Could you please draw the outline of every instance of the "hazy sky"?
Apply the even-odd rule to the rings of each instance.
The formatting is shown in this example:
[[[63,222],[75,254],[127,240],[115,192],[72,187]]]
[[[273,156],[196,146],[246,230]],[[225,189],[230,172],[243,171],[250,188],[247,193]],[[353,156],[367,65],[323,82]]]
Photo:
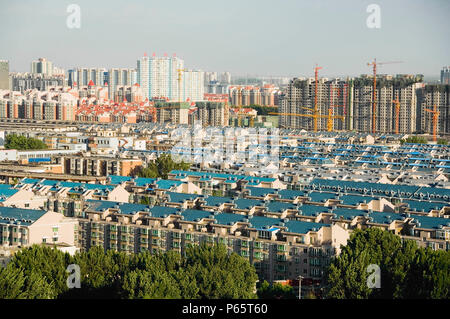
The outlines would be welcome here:
[[[324,68],[320,71],[322,76],[355,75],[371,72],[366,63],[376,57],[378,61],[401,61],[405,63],[382,66],[380,73],[421,73],[427,76],[437,76],[444,65],[450,65],[450,0],[281,0],[277,1],[257,0],[173,0],[169,1],[139,0],[106,1],[92,0],[39,0],[0,0],[0,59],[10,59],[10,71],[30,72],[30,62],[40,57],[46,57],[56,65],[67,69],[73,67],[136,67],[136,60],[147,52],[149,56],[154,52],[159,55],[175,53],[185,60],[185,67],[210,71],[229,71],[233,74],[264,75],[311,76],[316,62]],[[370,29],[366,26],[367,6],[372,3],[381,5],[381,29]],[[74,3],[81,7],[81,29],[70,29],[66,26],[67,6]]]

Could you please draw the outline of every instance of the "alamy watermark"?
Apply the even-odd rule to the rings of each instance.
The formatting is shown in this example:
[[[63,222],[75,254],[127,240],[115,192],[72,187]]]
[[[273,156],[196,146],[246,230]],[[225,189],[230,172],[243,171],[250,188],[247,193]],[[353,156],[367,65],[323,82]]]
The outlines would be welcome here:
[[[80,266],[76,264],[71,264],[67,267],[66,271],[70,274],[67,279],[67,286],[69,289],[76,288],[81,288],[81,275]]]
[[[70,13],[67,18],[66,21],[66,25],[69,29],[73,29],[75,28],[80,29],[81,27],[81,9],[79,5],[75,4],[71,4],[67,6],[66,13]]]
[[[366,268],[366,272],[371,274],[367,277],[367,287],[371,289],[376,288],[381,288],[381,272],[380,267],[376,264],[371,264]]]
[[[261,172],[266,173],[273,173],[278,171],[280,159],[279,150],[279,128],[249,128],[229,127],[225,128],[209,127],[203,128],[200,124],[195,124],[190,128],[178,128],[171,132],[171,136],[176,143],[170,152],[175,161],[208,164],[247,165],[261,168]]]
[[[367,17],[366,23],[367,27],[371,29],[375,28],[377,29],[381,28],[381,9],[379,5],[377,4],[371,4],[367,6],[366,11],[366,12],[371,14]]]

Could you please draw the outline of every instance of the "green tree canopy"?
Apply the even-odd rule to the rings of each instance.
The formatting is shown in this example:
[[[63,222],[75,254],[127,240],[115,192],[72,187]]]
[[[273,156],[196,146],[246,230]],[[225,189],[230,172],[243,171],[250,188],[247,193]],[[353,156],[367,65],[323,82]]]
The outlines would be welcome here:
[[[42,141],[38,139],[32,138],[28,138],[21,135],[11,134],[6,136],[5,143],[5,148],[7,149],[28,150],[45,149],[47,148],[46,144]]]
[[[271,285],[266,281],[264,280],[261,284],[257,291],[257,294],[259,298],[264,299],[296,299],[296,294],[292,286],[288,285],[283,285],[279,283],[274,283],[276,284]]]
[[[388,299],[397,298],[448,298],[450,286],[450,252],[419,248],[415,242],[410,240],[402,240],[399,236],[377,228],[371,228],[364,230],[356,230],[338,257],[333,260],[326,275],[328,286],[328,298],[349,299],[384,298]],[[366,271],[371,263],[379,266],[381,271],[381,288],[368,288],[367,279],[370,274]]]
[[[204,245],[189,247],[186,252],[186,257],[174,251],[152,255],[147,251],[136,254],[128,254],[111,250],[105,251],[100,247],[94,247],[86,252],[78,252],[73,257],[52,247],[33,245],[32,247],[23,249],[13,256],[6,268],[0,270],[0,298],[118,298],[181,298],[186,299],[209,298],[252,298],[256,296],[253,291],[257,278],[254,267],[245,259],[235,254],[228,254],[226,247],[221,245],[208,246]],[[66,270],[69,264],[78,264],[81,272],[81,288],[68,289],[67,280],[69,274]]]
[[[409,136],[409,137],[405,139],[401,139],[400,142],[403,145],[405,143],[427,144],[428,142],[428,141],[425,137],[415,136]]]
[[[191,164],[183,161],[177,162],[173,160],[170,154],[163,154],[158,157],[155,161],[149,164],[147,168],[139,167],[133,174],[137,173],[138,177],[155,178],[160,178],[167,179],[168,173],[173,170],[189,170]]]
[[[256,110],[258,115],[269,115],[270,112],[278,112],[278,108],[276,107],[272,107],[268,106],[256,105],[255,104],[251,105],[245,106],[245,108],[251,108],[255,110]],[[231,106],[234,107],[236,106]]]

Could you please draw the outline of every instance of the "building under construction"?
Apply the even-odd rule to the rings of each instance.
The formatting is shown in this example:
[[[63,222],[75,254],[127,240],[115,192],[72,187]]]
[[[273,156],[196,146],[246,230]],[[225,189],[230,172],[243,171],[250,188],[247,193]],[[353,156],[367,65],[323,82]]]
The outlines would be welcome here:
[[[373,121],[375,118],[375,132],[380,133],[413,133],[418,131],[419,123],[419,100],[420,95],[419,91],[424,85],[421,76],[405,75],[397,75],[396,77],[385,75],[377,75],[377,85],[375,95],[376,100],[375,107],[375,115],[373,112],[373,78],[369,76],[362,76],[351,81],[353,95],[351,107],[353,111],[352,125],[352,129],[361,132],[372,132],[373,128]]]
[[[436,133],[439,135],[450,135],[450,84],[435,85],[431,84],[422,88],[418,93],[420,96],[420,110],[419,114],[420,130],[423,132],[431,133],[434,131],[433,122],[433,112],[426,111],[428,109],[435,110],[439,113],[436,114]]]
[[[323,131],[328,129],[330,120],[333,130],[344,130],[349,129],[348,123],[345,119],[349,112],[348,105],[348,97],[349,95],[347,82],[340,79],[329,80],[325,78],[318,79],[317,84],[317,99],[316,96],[316,82],[314,78],[306,79],[294,78],[289,84],[280,104],[280,127],[305,129],[306,130],[314,130],[314,121],[317,120],[317,131]],[[316,102],[318,116],[314,120],[314,109]]]
[[[367,132],[388,133],[410,134],[420,132],[433,134],[433,114],[425,109],[432,109],[433,105],[437,105],[438,117],[437,134],[450,134],[450,119],[448,85],[426,85],[422,83],[423,76],[419,75],[377,75],[377,85],[374,95],[373,76],[364,75],[357,78],[345,79],[335,79],[317,78],[317,86],[314,78],[305,79],[293,78],[287,88],[280,104],[280,127],[302,129],[313,131],[315,122],[317,126],[317,131],[327,131],[352,130],[360,132]]]

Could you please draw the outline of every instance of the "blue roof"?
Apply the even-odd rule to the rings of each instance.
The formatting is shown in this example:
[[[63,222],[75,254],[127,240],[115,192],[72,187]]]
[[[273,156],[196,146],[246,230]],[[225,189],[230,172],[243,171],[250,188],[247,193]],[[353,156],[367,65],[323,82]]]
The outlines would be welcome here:
[[[144,211],[150,207],[147,205],[131,203],[120,203],[119,205],[119,209],[121,214],[134,215],[135,213]]]
[[[296,209],[297,207],[297,205],[290,203],[283,202],[277,201],[271,201],[266,205],[268,212],[271,212],[280,213],[288,209]]]
[[[25,178],[21,181],[21,183],[28,184],[34,184],[40,181],[39,179]]]
[[[159,218],[163,218],[166,216],[170,215],[174,215],[178,212],[178,208],[159,206],[155,206],[150,208],[150,216]]]
[[[277,218],[272,218],[261,216],[254,216],[249,218],[250,226],[251,228],[255,228],[258,230],[267,230],[275,226],[278,226],[281,221],[282,223],[282,220]]]
[[[30,158],[29,157],[28,162],[36,162],[34,163],[43,162],[51,162],[51,158],[47,157],[48,158]]]
[[[392,221],[397,220],[402,220],[403,218],[404,217],[400,214],[395,213],[377,212],[373,212],[369,215],[372,219],[373,217],[373,223],[384,224],[390,224]]]
[[[175,175],[179,178],[187,176],[196,176],[202,178],[204,178],[208,180],[214,178],[219,178],[227,180],[235,181],[242,180],[246,180],[252,182],[248,184],[253,184],[257,185],[261,182],[272,182],[276,180],[275,178],[258,177],[243,175],[230,174],[220,173],[213,173],[193,171],[173,170],[169,173]]]
[[[427,198],[432,198],[438,200],[450,201],[450,189],[439,188],[433,187],[422,187],[416,191],[414,195],[415,198],[420,198],[420,194],[421,195]]]
[[[299,221],[293,220],[295,221],[287,221],[285,224],[286,228],[287,227],[286,231],[289,232],[293,233],[306,234],[310,231],[313,231],[314,229],[318,230],[323,227],[330,227],[330,225],[328,224]]]
[[[190,194],[171,192],[166,192],[166,195],[170,196],[168,201],[174,203],[179,203],[181,204],[187,201],[191,201],[199,197],[200,197],[200,195],[194,194]]]
[[[292,199],[292,200],[298,197],[306,196],[306,192],[305,191],[293,190],[283,189],[285,190],[281,190],[277,193],[279,194],[281,199]]]
[[[335,193],[323,192],[312,192],[308,194],[308,198],[309,197],[311,202],[325,202],[330,199],[334,199],[336,196],[336,194]]]
[[[132,177],[128,176],[110,175],[108,177],[110,180],[109,184],[115,185],[120,184],[124,182],[127,182],[132,180]]]
[[[205,206],[208,206],[217,207],[225,203],[232,203],[232,199],[228,197],[209,196],[205,198],[204,197],[205,202]]]
[[[245,188],[249,191],[249,195],[251,196],[258,197],[264,197],[268,194],[275,194],[277,193],[277,189],[270,188],[254,187],[247,187]]]
[[[89,210],[98,212],[102,212],[109,209],[118,209],[120,214],[133,215],[139,212],[143,212],[150,207],[147,205],[131,203],[125,203],[112,201],[92,200],[87,200],[89,206]]]
[[[336,214],[336,216],[332,218],[336,219],[353,220],[355,217],[360,216],[365,216],[363,215],[367,213],[366,212],[361,210],[355,209],[339,208],[337,208],[333,210],[332,213]]]
[[[200,210],[189,209],[185,210],[180,214],[184,217],[185,222],[186,221],[199,221],[204,218],[210,218],[213,214],[212,212],[204,211]]]
[[[21,223],[21,225],[30,225],[36,221],[46,213],[46,211],[42,210],[25,209],[9,207],[0,207],[0,223],[10,223],[7,219],[15,219]]]
[[[429,212],[432,210],[440,210],[444,207],[448,207],[449,205],[448,203],[436,202],[427,201],[409,200],[404,200],[403,203],[406,203],[409,207],[410,210],[419,212],[423,211],[424,212]]]
[[[311,187],[315,186],[316,188],[320,186],[322,190],[327,190],[336,191],[340,190],[344,192],[351,193],[369,194],[372,192],[380,196],[394,196],[406,198],[410,198],[421,187],[415,186],[402,185],[386,184],[378,183],[362,182],[358,182],[337,180],[315,179],[310,182],[309,186]]]
[[[330,208],[322,206],[312,205],[307,204],[303,204],[303,205],[299,207],[299,214],[306,216],[317,216],[321,213],[326,213],[330,211]]]
[[[9,185],[1,184],[0,191],[0,202],[1,202],[7,199],[18,192],[20,190],[12,188],[12,185]],[[9,187],[6,187],[7,186]]]
[[[245,210],[249,210],[254,207],[257,206],[265,207],[265,202],[260,200],[243,198],[240,198],[234,201],[237,209]]]
[[[442,226],[450,226],[450,219],[446,218],[441,218],[424,216],[414,215],[413,218],[421,224],[416,227],[427,229],[439,229],[441,225]]]
[[[136,178],[134,182],[136,186],[141,187],[146,187],[146,186],[154,184],[154,182],[157,180],[154,178],[143,178],[139,177],[141,178]]]
[[[377,198],[368,196],[350,195],[341,195],[340,197],[339,195],[339,200],[341,200],[343,205],[345,205],[358,206],[359,204],[366,203],[368,204],[369,203],[373,200],[377,200],[375,199]]]
[[[160,189],[166,190],[170,189],[175,186],[179,186],[179,185],[183,184],[183,182],[174,180],[158,180],[156,183],[157,187],[158,185],[158,189]]]
[[[242,222],[248,217],[244,215],[229,213],[221,213],[216,215],[213,217],[217,220],[216,224],[223,225],[232,225],[236,223],[237,222]]]

